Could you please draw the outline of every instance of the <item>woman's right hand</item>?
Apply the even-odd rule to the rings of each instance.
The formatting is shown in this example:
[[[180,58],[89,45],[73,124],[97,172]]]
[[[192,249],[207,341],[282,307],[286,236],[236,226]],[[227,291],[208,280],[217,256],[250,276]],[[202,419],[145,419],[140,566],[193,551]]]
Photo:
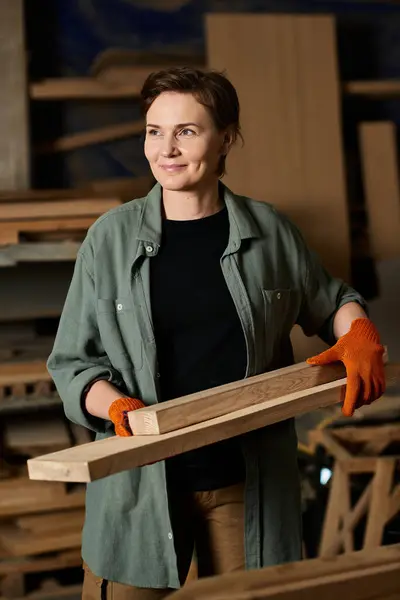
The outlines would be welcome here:
[[[115,428],[115,432],[118,436],[125,437],[132,436],[133,434],[128,422],[128,412],[142,408],[145,406],[143,402],[137,399],[128,397],[121,397],[113,401],[109,408],[108,414],[110,419],[113,423]]]

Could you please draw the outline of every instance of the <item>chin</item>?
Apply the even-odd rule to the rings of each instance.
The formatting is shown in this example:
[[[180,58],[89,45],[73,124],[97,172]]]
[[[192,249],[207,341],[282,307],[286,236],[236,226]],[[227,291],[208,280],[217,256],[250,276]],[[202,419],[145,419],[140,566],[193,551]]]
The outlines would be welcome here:
[[[158,181],[163,188],[170,191],[187,191],[191,190],[199,185],[199,182],[193,181],[188,180],[188,178],[179,176],[171,176],[167,177],[163,177],[158,179]]]

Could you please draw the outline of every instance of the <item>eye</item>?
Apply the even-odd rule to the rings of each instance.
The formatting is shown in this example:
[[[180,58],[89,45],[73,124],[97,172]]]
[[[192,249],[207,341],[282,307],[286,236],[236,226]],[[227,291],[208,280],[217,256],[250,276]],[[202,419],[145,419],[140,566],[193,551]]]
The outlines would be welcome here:
[[[149,136],[157,136],[161,135],[161,132],[159,130],[155,129],[150,129],[146,131]]]
[[[188,128],[184,128],[186,129],[181,130],[180,135],[184,135],[182,136],[188,137],[196,135],[196,132],[193,130]]]

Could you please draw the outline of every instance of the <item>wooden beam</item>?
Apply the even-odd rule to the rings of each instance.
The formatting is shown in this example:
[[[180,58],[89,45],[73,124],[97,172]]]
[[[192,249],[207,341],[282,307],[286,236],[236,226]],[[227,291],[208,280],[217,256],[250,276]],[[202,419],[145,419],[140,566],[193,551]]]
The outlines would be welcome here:
[[[368,215],[368,224],[373,258],[380,260],[391,259],[400,256],[400,186],[396,136],[396,128],[393,122],[374,122],[372,123],[361,123],[359,127],[359,135],[361,150],[361,160],[363,175],[365,196]]]
[[[14,245],[10,245],[5,248],[0,248],[0,267],[13,266],[19,263],[28,262],[75,261],[81,242],[65,241],[58,242],[42,242],[20,243]]]
[[[131,428],[135,435],[151,435],[165,433],[230,413],[236,410],[251,407],[268,400],[272,400],[286,394],[300,391],[346,377],[345,367],[340,363],[323,367],[312,367],[304,362],[236,382],[215,388],[210,396],[210,390],[193,394],[166,402],[154,405],[129,413],[129,420]]]
[[[61,219],[43,219],[12,221],[2,222],[0,229],[0,246],[11,244],[18,244],[19,240],[19,235],[29,233],[62,232],[86,230],[94,223],[99,216],[95,215],[91,217],[72,218],[68,217]]]
[[[156,436],[135,436],[127,438],[114,437],[29,460],[27,465],[31,479],[84,482],[91,481],[132,468],[152,463],[197,448],[218,442],[319,408],[340,402],[340,389],[347,383],[345,378],[305,390],[292,393],[212,419],[178,430]],[[397,380],[400,373],[400,364],[390,364],[385,367],[388,381]],[[213,396],[216,390],[209,390],[209,395]]]
[[[47,369],[45,361],[37,360],[38,361],[7,363],[0,364],[0,387],[9,386],[21,383],[22,384],[32,384],[41,381],[50,381],[51,378]]]
[[[77,199],[48,202],[26,203],[22,202],[9,204],[5,203],[0,204],[0,221],[4,221],[52,218],[86,216],[95,215],[99,216],[110,209],[120,205],[120,201],[117,199],[98,198],[100,199]]]
[[[133,136],[143,133],[145,125],[143,120],[129,122],[106,126],[88,131],[66,135],[52,141],[43,143],[35,147],[35,152],[39,154],[43,154],[73,150],[95,144],[101,143]]]
[[[228,156],[226,183],[237,193],[271,203],[297,224],[311,248],[319,254],[324,264],[332,274],[348,280],[350,275],[350,234],[345,180],[339,81],[334,17],[328,16],[253,14],[207,14],[207,50],[209,67],[226,71],[239,95],[244,146],[238,143]]]
[[[145,79],[145,74],[151,72],[149,68],[143,72],[141,80],[131,81],[119,85],[88,77],[66,78],[59,78],[45,79],[30,85],[30,97],[34,100],[59,100],[90,99],[97,100],[115,98],[132,98],[139,97],[141,89]]]
[[[329,559],[319,558],[244,572],[233,573],[201,579],[179,590],[171,595],[170,600],[315,600],[322,597],[326,600],[335,600],[339,597],[357,600],[395,600],[400,595],[400,545],[393,545],[372,550],[374,551],[355,552]]]
[[[366,81],[348,81],[343,84],[343,91],[347,94],[357,96],[362,96],[379,99],[383,98],[400,97],[400,80],[380,80],[378,81],[368,80]]]
[[[28,106],[26,63],[25,34],[23,0],[14,0],[10,2],[0,2],[0,76],[1,82],[0,105],[0,189],[8,189],[13,190],[30,187],[30,172]]]

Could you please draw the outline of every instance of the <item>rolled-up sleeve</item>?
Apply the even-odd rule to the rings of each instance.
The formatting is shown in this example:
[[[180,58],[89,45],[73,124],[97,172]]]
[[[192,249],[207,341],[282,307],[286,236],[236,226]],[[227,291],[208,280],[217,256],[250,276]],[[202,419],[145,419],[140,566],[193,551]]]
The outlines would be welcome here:
[[[368,308],[363,297],[349,285],[339,279],[332,277],[322,265],[318,256],[309,249],[298,233],[298,241],[301,258],[302,269],[300,271],[303,277],[301,284],[302,294],[302,302],[297,322],[307,336],[317,335],[330,345],[336,342],[333,329],[334,318],[337,311],[344,305],[351,302],[359,303],[366,312]]]
[[[101,379],[108,380],[119,389],[123,390],[124,384],[119,373],[112,366],[102,346],[97,323],[94,279],[81,248],[76,261],[73,275],[62,313],[53,348],[47,362],[47,367],[63,403],[66,416],[72,421],[96,432],[103,433],[112,425],[107,421],[90,415],[85,408],[84,398],[86,389],[94,380]]]

